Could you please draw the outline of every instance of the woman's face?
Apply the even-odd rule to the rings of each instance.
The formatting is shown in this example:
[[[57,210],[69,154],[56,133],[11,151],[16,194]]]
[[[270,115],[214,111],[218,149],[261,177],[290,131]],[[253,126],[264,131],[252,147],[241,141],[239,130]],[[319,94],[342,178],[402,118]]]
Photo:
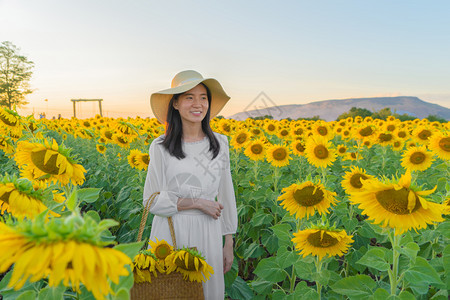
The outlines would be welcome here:
[[[183,123],[187,122],[196,123],[202,121],[206,115],[209,106],[206,89],[201,83],[190,90],[180,95],[177,101],[175,101],[173,105],[174,109],[178,110],[180,114]]]

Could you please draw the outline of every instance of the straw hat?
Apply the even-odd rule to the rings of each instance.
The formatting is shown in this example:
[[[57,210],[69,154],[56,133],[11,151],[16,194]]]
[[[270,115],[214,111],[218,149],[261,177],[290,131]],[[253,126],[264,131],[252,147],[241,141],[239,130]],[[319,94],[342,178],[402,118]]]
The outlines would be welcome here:
[[[186,92],[201,83],[205,84],[209,89],[211,93],[210,116],[211,119],[215,117],[221,110],[223,108],[230,98],[216,79],[212,78],[205,78],[198,72],[191,70],[187,70],[176,74],[172,81],[170,89],[167,89],[151,94],[150,102],[153,113],[160,123],[164,124],[166,121],[169,103],[173,95]]]

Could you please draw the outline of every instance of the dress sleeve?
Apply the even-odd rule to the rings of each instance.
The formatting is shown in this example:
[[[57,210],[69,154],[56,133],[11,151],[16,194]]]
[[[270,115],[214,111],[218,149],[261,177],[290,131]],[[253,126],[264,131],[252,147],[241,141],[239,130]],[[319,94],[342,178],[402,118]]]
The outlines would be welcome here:
[[[219,159],[223,160],[223,164],[221,172],[221,176],[218,191],[218,202],[222,204],[225,207],[222,211],[221,221],[222,229],[222,235],[232,234],[236,233],[238,222],[236,204],[234,188],[230,169],[229,146],[227,137],[223,136],[224,140],[220,146],[224,148],[223,153],[221,148],[221,156]]]
[[[143,199],[143,205],[145,207],[150,196],[155,192],[161,192],[156,197],[150,208],[150,213],[164,217],[168,217],[177,213],[178,211],[177,207],[178,197],[175,193],[167,190],[166,176],[164,160],[164,155],[162,147],[158,146],[155,139],[150,145],[149,156],[150,160],[144,188]]]

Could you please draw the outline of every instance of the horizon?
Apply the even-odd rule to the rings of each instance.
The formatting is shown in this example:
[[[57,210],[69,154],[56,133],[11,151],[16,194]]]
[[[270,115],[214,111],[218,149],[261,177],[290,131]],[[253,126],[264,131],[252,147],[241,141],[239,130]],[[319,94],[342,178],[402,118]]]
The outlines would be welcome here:
[[[149,102],[152,93],[168,88],[173,77],[180,71],[191,69],[198,71],[206,78],[217,78],[231,99],[220,114],[226,117],[242,111],[263,91],[277,105],[305,104],[318,101],[410,95],[427,102],[450,108],[450,55],[450,21],[446,13],[450,8],[450,1],[440,0],[430,5],[421,1],[398,0],[394,2],[386,0],[363,2],[352,0],[338,3],[328,0],[319,3],[307,1],[288,1],[281,3],[249,1],[208,2],[204,0],[188,3],[181,1],[162,2],[137,0],[129,3],[113,0],[79,1],[75,3],[55,0],[0,0],[1,41],[10,41],[20,49],[20,53],[35,63],[31,85],[34,92],[25,98],[31,104],[20,110],[25,114],[45,112],[49,118],[60,113],[67,118],[73,116],[72,99],[103,99],[102,109],[106,117],[153,117]],[[99,112],[95,105],[84,103],[77,106],[77,118],[91,117]]]

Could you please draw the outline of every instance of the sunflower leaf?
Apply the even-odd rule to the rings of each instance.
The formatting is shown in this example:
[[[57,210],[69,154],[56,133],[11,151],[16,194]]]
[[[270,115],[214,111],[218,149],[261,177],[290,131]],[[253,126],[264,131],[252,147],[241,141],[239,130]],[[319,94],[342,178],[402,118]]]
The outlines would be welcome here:
[[[373,248],[369,250],[368,250],[364,256],[359,260],[356,262],[359,264],[365,265],[365,266],[373,268],[380,271],[386,271],[390,269],[390,264],[386,261],[385,256],[385,252],[379,248]]]
[[[78,190],[78,196],[81,202],[82,201],[83,201],[87,203],[91,203],[95,202],[99,198],[99,194],[101,190],[101,188],[84,188]]]
[[[439,288],[445,288],[444,284],[441,280],[436,270],[429,264],[427,260],[421,257],[417,257],[415,262],[412,267],[405,271],[404,276],[406,282],[408,282],[411,287],[415,287],[420,288],[421,292],[426,291],[422,289],[424,281],[428,291],[428,285],[431,284]]]
[[[335,283],[331,288],[334,292],[350,297],[366,297],[372,295],[372,291],[377,285],[375,281],[370,277],[366,275],[358,275],[354,276],[350,276],[342,279]]]
[[[270,257],[261,260],[254,271],[254,273],[263,279],[273,283],[276,283],[282,281],[286,278],[287,274],[284,269],[280,266],[276,259],[276,257]]]

